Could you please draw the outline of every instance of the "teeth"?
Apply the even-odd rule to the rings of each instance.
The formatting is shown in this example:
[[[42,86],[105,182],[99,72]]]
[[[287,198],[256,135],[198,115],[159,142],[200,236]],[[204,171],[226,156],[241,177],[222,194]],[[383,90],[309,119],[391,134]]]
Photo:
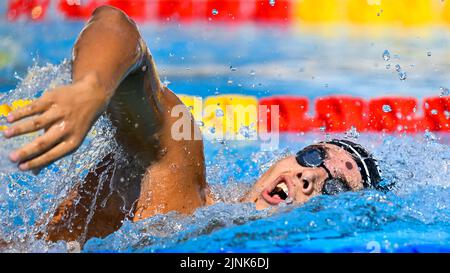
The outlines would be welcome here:
[[[289,191],[287,186],[284,182],[279,184],[276,186],[280,188],[286,193],[287,196],[289,193]]]

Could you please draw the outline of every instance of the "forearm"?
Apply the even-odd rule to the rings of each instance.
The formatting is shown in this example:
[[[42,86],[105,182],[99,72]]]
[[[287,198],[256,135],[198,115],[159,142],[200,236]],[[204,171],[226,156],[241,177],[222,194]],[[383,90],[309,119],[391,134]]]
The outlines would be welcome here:
[[[9,138],[45,129],[45,133],[9,155],[11,161],[18,163],[21,170],[28,170],[41,168],[76,150],[80,145],[94,123],[105,110],[109,115],[113,124],[116,128],[116,138],[126,151],[143,159],[147,164],[155,158],[159,148],[158,142],[153,136],[158,133],[164,121],[160,113],[165,108],[159,102],[162,95],[161,87],[155,65],[134,23],[123,12],[111,7],[105,6],[97,9],[77,40],[73,51],[72,84],[54,88],[26,107],[18,109],[9,114],[7,120],[14,125],[4,131],[5,137]]]
[[[110,100],[122,80],[140,63],[144,56],[145,52],[141,38],[136,26],[124,13],[114,8],[107,6],[96,9],[91,18],[79,36],[73,50],[73,73],[72,78],[74,83],[84,80],[86,80],[95,85],[102,91],[106,102]]]

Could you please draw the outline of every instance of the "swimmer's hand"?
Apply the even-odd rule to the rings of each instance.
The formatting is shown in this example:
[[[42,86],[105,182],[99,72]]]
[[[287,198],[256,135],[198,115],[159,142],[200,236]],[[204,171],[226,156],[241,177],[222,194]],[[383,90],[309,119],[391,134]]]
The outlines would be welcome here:
[[[45,129],[45,133],[41,136],[35,138],[32,142],[13,152],[9,156],[11,161],[19,164],[19,169],[23,171],[30,170],[37,170],[76,150],[81,144],[92,125],[106,108],[108,101],[106,93],[98,83],[95,76],[90,75],[81,80],[70,85],[59,87],[47,92],[45,92],[43,96],[27,106],[14,111],[8,115],[7,121],[14,124],[4,132],[5,137],[9,138]]]

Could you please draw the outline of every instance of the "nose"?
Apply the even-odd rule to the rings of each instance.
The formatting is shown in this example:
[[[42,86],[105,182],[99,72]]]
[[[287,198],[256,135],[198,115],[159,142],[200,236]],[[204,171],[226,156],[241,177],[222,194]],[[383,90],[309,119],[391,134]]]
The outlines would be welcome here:
[[[304,170],[296,173],[296,176],[299,182],[300,190],[306,195],[310,195],[313,193],[314,187],[314,177],[308,170]]]

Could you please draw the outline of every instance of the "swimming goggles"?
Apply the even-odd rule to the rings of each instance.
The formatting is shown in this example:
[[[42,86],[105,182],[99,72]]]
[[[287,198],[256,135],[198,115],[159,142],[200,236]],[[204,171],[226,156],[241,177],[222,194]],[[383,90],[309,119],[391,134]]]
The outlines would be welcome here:
[[[325,149],[319,146],[310,146],[297,152],[296,157],[295,157],[298,164],[304,167],[314,168],[315,167],[321,167],[327,172],[328,176],[324,183],[322,190],[322,194],[329,195],[333,195],[348,191],[350,191],[350,188],[346,182],[342,179],[333,177],[329,169],[325,166],[324,161],[326,158],[326,153]]]

